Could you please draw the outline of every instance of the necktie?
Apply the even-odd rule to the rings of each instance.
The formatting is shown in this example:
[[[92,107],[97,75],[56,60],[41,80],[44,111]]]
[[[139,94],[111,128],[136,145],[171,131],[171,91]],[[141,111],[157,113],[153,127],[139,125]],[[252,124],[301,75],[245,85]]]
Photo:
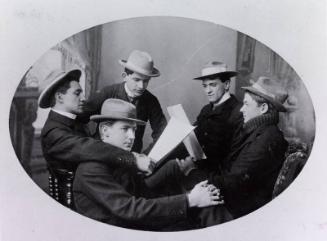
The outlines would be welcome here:
[[[138,98],[133,97],[135,98],[131,97],[129,97],[130,103],[133,103],[131,104],[136,105],[137,99]]]

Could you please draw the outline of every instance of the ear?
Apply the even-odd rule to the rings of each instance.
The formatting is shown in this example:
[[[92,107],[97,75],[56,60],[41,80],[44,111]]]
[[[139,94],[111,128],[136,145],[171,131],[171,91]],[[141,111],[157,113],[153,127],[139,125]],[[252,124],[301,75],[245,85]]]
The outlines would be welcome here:
[[[224,82],[224,87],[225,91],[228,91],[230,87],[230,80],[228,80]]]
[[[260,112],[263,114],[267,113],[269,108],[267,103],[263,103],[262,105],[261,103]]]
[[[108,137],[109,137],[108,126],[104,125],[102,125],[101,128],[101,132],[103,136]]]
[[[128,74],[124,71],[123,73],[122,71],[122,75],[123,79],[125,79],[127,75]]]
[[[54,94],[55,96],[56,103],[62,103],[63,102],[62,93],[58,92],[57,92]]]

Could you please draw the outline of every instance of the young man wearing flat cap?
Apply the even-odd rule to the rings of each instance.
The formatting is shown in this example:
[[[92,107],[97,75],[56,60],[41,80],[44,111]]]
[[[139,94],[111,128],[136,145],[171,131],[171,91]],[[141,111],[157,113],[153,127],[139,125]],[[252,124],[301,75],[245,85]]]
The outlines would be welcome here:
[[[103,88],[90,97],[85,106],[85,111],[89,117],[92,114],[100,113],[101,106],[104,101],[109,98],[116,98],[124,100],[134,104],[136,106],[137,114],[137,118],[150,123],[152,130],[152,135],[153,141],[152,146],[160,136],[167,124],[167,122],[163,113],[158,99],[151,93],[147,89],[147,87],[151,78],[160,76],[160,72],[154,65],[152,58],[148,53],[137,50],[133,50],[127,60],[119,60],[119,62],[124,68],[122,75],[123,79],[122,83],[110,85]],[[146,126],[142,126],[137,129],[134,144],[132,151],[139,153],[143,150],[143,137]]]
[[[77,169],[73,187],[77,212],[97,220],[110,224],[127,228],[162,231],[188,229],[193,226],[189,216],[189,209],[194,207],[205,207],[219,204],[219,192],[214,186],[206,184],[206,181],[199,183],[187,194],[182,194],[170,196],[163,196],[164,193],[154,192],[161,190],[154,186],[149,186],[149,182],[145,182],[143,177],[134,172],[123,167],[115,167],[91,160],[80,164]],[[118,99],[106,99],[102,105],[101,114],[90,116],[91,120],[99,123],[99,133],[102,141],[127,151],[131,151],[136,135],[136,131],[138,127],[145,124],[145,122],[137,118],[136,109],[134,105],[128,102]],[[166,178],[169,174],[163,176],[162,183],[172,181],[175,175],[182,175],[176,162],[165,170],[171,170],[170,178]]]
[[[203,173],[202,180],[208,179],[210,183],[221,189],[227,207],[234,218],[238,218],[259,208],[271,200],[274,186],[278,175],[284,161],[286,151],[288,144],[278,127],[279,117],[279,112],[287,111],[283,105],[287,97],[287,93],[275,85],[271,79],[266,77],[261,77],[252,86],[242,87],[245,91],[242,109],[240,109],[244,118],[244,125],[239,135],[233,139],[231,151],[225,161],[230,165],[220,172]],[[215,208],[209,208],[203,216],[204,225],[209,226],[221,222]],[[200,173],[191,172],[190,175],[196,174],[198,178]]]
[[[123,150],[112,145],[107,144],[88,136],[87,130],[78,119],[78,115],[82,113],[85,99],[79,81],[82,72],[77,69],[66,72],[59,70],[52,71],[43,83],[44,86],[39,87],[43,90],[39,97],[39,106],[42,108],[51,108],[50,112],[41,133],[41,141],[43,153],[50,170],[64,170],[68,172],[74,172],[79,163],[87,161],[95,161],[104,162],[114,166],[117,165],[145,171],[149,171],[150,159],[144,156],[135,156],[131,153]],[[60,200],[66,197],[59,197]]]

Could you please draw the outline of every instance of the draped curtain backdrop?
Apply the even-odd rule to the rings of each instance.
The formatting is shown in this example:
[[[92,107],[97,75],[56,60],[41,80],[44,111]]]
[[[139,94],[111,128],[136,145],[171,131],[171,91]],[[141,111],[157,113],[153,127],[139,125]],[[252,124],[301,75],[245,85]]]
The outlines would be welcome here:
[[[39,90],[39,85],[52,70],[58,69],[68,70],[74,68],[78,68],[82,70],[81,84],[85,91],[86,98],[97,86],[101,58],[100,55],[101,51],[102,31],[102,27],[95,27],[79,33],[59,43],[44,54],[26,73],[19,85],[14,96],[10,112],[10,132],[12,141],[16,154],[22,165],[25,169],[42,188],[46,189],[47,185],[47,173],[45,161],[42,154],[40,143],[40,133],[48,114],[49,110],[39,109],[37,105],[37,99],[41,90]]]
[[[263,44],[248,36],[238,32],[237,55],[237,69],[239,72],[236,83],[236,92],[241,101],[244,94],[240,87],[254,83],[258,78],[260,76],[266,76],[272,78],[275,82],[275,84],[285,89],[288,93],[288,98],[285,104],[289,112],[280,115],[280,127],[289,141],[297,141],[305,143],[311,151],[315,133],[315,120],[314,111],[310,97],[304,85],[305,80],[301,80],[292,67],[277,54]]]

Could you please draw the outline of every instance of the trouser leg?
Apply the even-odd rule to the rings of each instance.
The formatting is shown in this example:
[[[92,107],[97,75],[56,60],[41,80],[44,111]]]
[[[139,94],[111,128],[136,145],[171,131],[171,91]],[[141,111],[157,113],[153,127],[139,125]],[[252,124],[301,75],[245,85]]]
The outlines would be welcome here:
[[[181,188],[180,184],[181,180],[183,177],[183,173],[181,172],[177,163],[175,160],[169,160],[157,169],[149,176],[144,179],[144,181],[147,187],[154,190],[155,191],[159,191],[159,187],[161,193],[163,192],[167,194],[180,193],[181,193]]]
[[[228,210],[225,205],[216,205],[218,206],[214,206],[203,208],[196,208],[189,210],[189,214],[192,218],[198,225],[198,228],[202,228],[220,224],[223,223],[233,220],[233,216],[232,215]]]

